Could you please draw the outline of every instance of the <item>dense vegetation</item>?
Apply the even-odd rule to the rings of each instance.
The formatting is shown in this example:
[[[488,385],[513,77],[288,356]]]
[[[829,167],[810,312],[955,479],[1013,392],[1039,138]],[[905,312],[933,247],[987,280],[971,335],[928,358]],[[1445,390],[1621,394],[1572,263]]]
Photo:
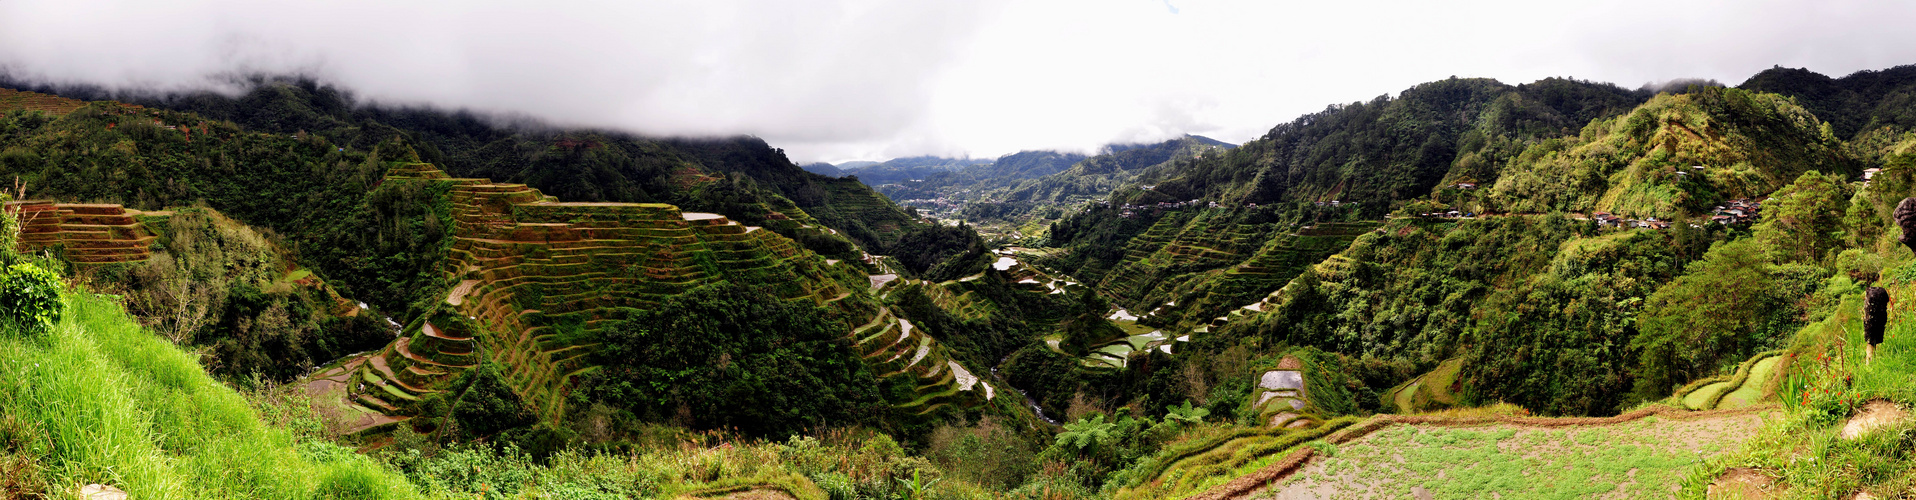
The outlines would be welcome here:
[[[593,400],[613,405],[637,416],[633,421],[673,421],[690,427],[734,429],[751,436],[787,436],[826,426],[877,425],[886,411],[877,380],[856,357],[844,337],[845,325],[828,319],[825,311],[810,304],[788,303],[743,286],[724,282],[674,297],[657,308],[644,311],[599,334],[598,364],[606,368],[581,385]]]
[[[50,88],[0,77],[0,87],[48,90],[77,99],[113,99],[181,113],[185,123],[216,122],[273,137],[295,138],[313,143],[321,153],[343,148],[343,153],[368,150],[393,139],[416,147],[420,160],[437,164],[456,176],[492,178],[497,181],[524,183],[567,201],[669,202],[690,210],[719,212],[740,221],[756,221],[794,205],[866,247],[886,245],[912,223],[908,216],[856,181],[825,177],[803,171],[786,159],[783,152],[751,137],[705,140],[662,140],[609,131],[557,129],[536,123],[516,123],[464,111],[450,112],[429,108],[366,105],[344,90],[307,79],[254,78],[240,83],[247,90],[236,98],[213,92],[123,95],[85,87]],[[150,200],[137,195],[155,190],[141,185],[103,187],[103,193],[47,193],[105,200],[126,200],[133,206],[181,204],[156,192]],[[741,195],[748,199],[742,206],[693,187],[714,177],[735,175],[751,181]],[[221,202],[212,205],[250,223],[281,229],[274,221],[256,219]],[[294,184],[282,189],[257,190],[255,194],[318,193],[325,190]],[[124,159],[92,163],[104,173],[124,168]],[[10,173],[47,167],[32,162],[10,167]],[[286,209],[279,199],[261,195],[261,201]],[[230,157],[241,165],[257,165],[259,160]],[[820,253],[845,255],[842,245]],[[202,151],[199,157],[211,160],[222,156]],[[199,193],[172,193],[191,201]],[[384,172],[371,172],[366,186]],[[353,200],[351,196],[330,196],[331,200]],[[323,176],[312,183],[337,181]],[[386,160],[398,158],[389,150]]]
[[[1916,188],[1916,140],[1907,136],[1908,67],[1835,79],[1775,68],[1734,89],[1699,85],[1663,94],[1558,78],[1518,86],[1456,78],[1300,117],[1235,150],[1198,138],[1108,149],[1093,157],[1034,151],[982,162],[923,158],[843,168],[858,180],[806,173],[759,139],[660,139],[502,124],[473,114],[359,105],[349,94],[313,82],[260,80],[237,99],[204,93],[130,98],[154,109],[95,103],[63,116],[13,111],[0,118],[0,174],[18,175],[32,196],[174,209],[148,262],[68,276],[59,316],[11,294],[60,277],[20,267],[29,257],[0,257],[0,364],[0,494],[40,494],[81,482],[109,482],[152,496],[453,497],[504,495],[576,498],[708,496],[772,489],[800,498],[1129,498],[1206,488],[1304,445],[1372,414],[1508,403],[1513,411],[1551,415],[1610,415],[1662,401],[1699,381],[1735,373],[1758,352],[1788,352],[1784,423],[1740,457],[1815,493],[1843,494],[1916,482],[1907,464],[1908,439],[1872,437],[1851,445],[1827,436],[1867,399],[1910,403],[1907,323],[1898,323],[1874,365],[1831,354],[1854,351],[1856,297],[1872,283],[1907,297],[1914,272],[1889,213]],[[717,281],[640,309],[622,309],[589,338],[566,338],[599,366],[572,388],[564,415],[542,415],[492,357],[461,374],[421,406],[444,422],[369,437],[331,435],[325,409],[271,384],[392,339],[386,313],[408,323],[434,310],[451,285],[442,270],[452,224],[448,197],[421,183],[380,183],[392,161],[436,161],[455,174],[525,182],[566,200],[668,202],[773,230],[824,256],[897,272],[904,277],[846,305],[780,300],[751,283]],[[997,399],[922,411],[908,404],[950,398],[886,373],[906,362],[866,353],[842,312],[879,309],[937,337],[936,353],[973,368]],[[900,197],[965,196],[963,216],[1011,224],[1054,224],[1008,271],[975,226],[925,224],[859,181]],[[1301,430],[1280,429],[1259,395],[1260,375],[1288,362],[1300,367],[1311,388]],[[1735,197],[1763,201],[1753,224],[1711,224],[1709,210]],[[1128,352],[1116,366],[1086,361],[1100,345],[1152,335],[1173,340]],[[1598,211],[1665,220],[1663,230],[1603,227],[1585,215]],[[1424,376],[1444,382],[1410,399],[1387,397]],[[1811,453],[1838,466],[1780,460],[1780,450]],[[820,277],[866,290],[856,270]],[[360,456],[342,444],[380,449]]]
[[[259,233],[206,208],[182,208],[166,219],[160,245],[164,250],[141,264],[101,274],[102,283],[126,294],[128,310],[145,321],[157,332],[179,344],[207,348],[203,361],[214,373],[236,381],[258,376],[271,380],[286,380],[351,353],[375,349],[392,340],[392,332],[382,320],[340,296],[306,270],[298,269],[292,258]]]

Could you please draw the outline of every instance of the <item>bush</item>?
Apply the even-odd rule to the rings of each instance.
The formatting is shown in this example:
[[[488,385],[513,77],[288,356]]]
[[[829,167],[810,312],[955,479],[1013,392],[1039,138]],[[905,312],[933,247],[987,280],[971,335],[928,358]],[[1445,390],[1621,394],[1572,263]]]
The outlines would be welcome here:
[[[54,273],[31,264],[16,264],[6,269],[5,273],[0,273],[0,314],[4,314],[8,320],[25,329],[37,331],[49,328],[59,321],[63,307],[60,296],[61,278]]]

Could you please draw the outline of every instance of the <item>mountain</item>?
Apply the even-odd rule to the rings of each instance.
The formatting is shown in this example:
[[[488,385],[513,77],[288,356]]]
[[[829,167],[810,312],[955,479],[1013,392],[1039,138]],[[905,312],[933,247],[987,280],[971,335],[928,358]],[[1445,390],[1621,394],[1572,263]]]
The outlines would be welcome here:
[[[843,176],[845,172],[832,164],[820,162],[816,162],[800,166],[806,171],[829,177],[838,177]]]
[[[469,112],[361,104],[350,92],[307,79],[254,78],[237,98],[211,92],[119,95],[99,89],[41,86],[0,77],[0,87],[34,88],[81,100],[114,99],[136,105],[193,114],[193,120],[224,121],[253,132],[298,137],[316,136],[345,150],[367,150],[394,137],[413,147],[422,160],[442,165],[454,175],[524,183],[568,200],[620,202],[669,202],[756,221],[794,205],[813,214],[837,233],[804,239],[826,254],[857,258],[846,239],[879,253],[915,220],[858,182],[808,173],[791,163],[782,152],[755,138],[700,139],[658,139],[611,131],[565,130],[534,122],[507,122]],[[725,176],[736,173],[744,195],[714,192],[694,194],[682,188],[706,176]],[[100,193],[101,199],[114,199],[114,193]],[[706,201],[693,203],[688,197],[703,197]],[[137,187],[116,193],[135,193]]]
[[[1176,161],[1200,161],[1208,154],[1216,154],[1236,146],[1200,136],[1186,136],[1156,144],[1118,145],[1108,146],[1098,155],[1083,159],[1064,170],[1045,174],[1033,182],[1016,182],[1002,195],[1005,201],[1030,203],[1065,202],[1103,196],[1134,179],[1144,175],[1177,169]]]
[[[877,175],[864,174],[880,167],[861,168],[858,178],[893,199],[939,216],[977,222],[1031,221],[1034,211],[1042,210],[1051,215],[1034,217],[1039,221],[1054,219],[1063,206],[1101,197],[1153,167],[1168,168],[1176,161],[1198,158],[1210,151],[1233,148],[1230,144],[1198,136],[1187,136],[1158,143],[1107,145],[1094,156],[1050,151],[1027,151],[1005,155],[992,161],[963,163],[921,158],[896,160],[880,165],[889,168],[896,165],[930,165],[879,171]]]
[[[1779,66],[1757,73],[1737,87],[1746,90],[1777,94],[1794,98],[1798,105],[1829,122],[1835,135],[1848,141],[1870,142],[1870,136],[1896,136],[1916,128],[1916,111],[1912,104],[1916,98],[1916,66],[1900,66],[1883,70],[1863,70],[1841,78],[1832,78],[1804,69],[1785,68]]]
[[[898,200],[898,192],[878,187],[916,186],[923,182],[939,182],[969,167],[981,164],[988,164],[991,160],[960,159],[928,156],[892,159],[884,162],[848,162],[837,167],[844,175],[855,176],[862,182]]]
[[[1704,213],[1728,200],[1762,197],[1811,170],[1851,177],[1861,175],[1862,163],[1847,152],[1843,144],[1816,116],[1785,97],[1737,89],[1707,88],[1683,95],[1660,95],[1625,115],[1591,122],[1579,137],[1539,142],[1506,164],[1496,177],[1476,179],[1494,185],[1479,197],[1480,211],[1502,212],[1593,211],[1666,219]]]
[[[1236,212],[1239,219],[1295,224],[1323,221],[1375,219],[1394,210],[1399,203],[1430,194],[1441,182],[1494,181],[1497,168],[1542,139],[1574,135],[1588,120],[1624,113],[1650,97],[1610,85],[1553,78],[1517,87],[1489,80],[1453,79],[1419,85],[1396,96],[1332,107],[1276,127],[1264,137],[1227,151],[1140,176],[1133,184],[1114,190],[1107,203],[1063,218],[1050,229],[1052,244],[1077,250],[1056,265],[1086,280],[1101,280],[1126,254],[1126,247],[1155,223],[1160,210],[1142,211],[1125,207],[1187,202],[1218,203]],[[1240,262],[1249,255],[1243,252],[1184,272],[1221,268]],[[1216,231],[1210,226],[1153,230],[1171,236],[1183,231]]]
[[[988,160],[929,157],[801,167],[757,137],[653,138],[600,130],[566,130],[457,112],[363,105],[341,89],[299,80],[260,79],[238,97],[191,93],[86,101],[87,89],[0,93],[0,172],[20,178],[1,227],[0,339],[0,496],[57,497],[74,485],[110,481],[146,496],[375,496],[621,498],[1218,498],[1423,488],[1438,496],[1710,495],[1710,490],[1787,478],[1791,491],[1818,497],[1895,496],[1916,480],[1916,449],[1887,417],[1910,403],[1916,327],[1881,299],[1916,294],[1896,207],[1916,189],[1916,142],[1902,119],[1907,67],[1834,78],[1776,67],[1733,89],[1707,83],[1635,90],[1559,77],[1514,86],[1487,79],[1447,79],[1297,117],[1240,146],[1192,136],[1080,154],[1031,150]],[[69,443],[110,443],[114,455]]]

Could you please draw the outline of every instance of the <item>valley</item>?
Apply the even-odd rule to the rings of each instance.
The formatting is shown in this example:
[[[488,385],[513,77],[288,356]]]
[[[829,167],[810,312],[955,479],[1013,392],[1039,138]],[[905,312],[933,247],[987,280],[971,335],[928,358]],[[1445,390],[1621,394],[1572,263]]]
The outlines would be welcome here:
[[[298,78],[261,80],[240,94],[123,95],[0,80],[0,138],[0,173],[15,177],[0,247],[0,498],[69,498],[92,484],[146,498],[1112,498],[1892,498],[1916,494],[1916,424],[1899,415],[1916,403],[1915,261],[1903,202],[1916,195],[1916,125],[1897,104],[1916,92],[1916,65],[1833,78],[1776,67],[1741,84],[1652,91],[1557,77],[1518,85],[1455,77],[1302,116],[1240,145],[1189,135],[1089,152],[1025,151],[987,160],[927,157],[801,166],[760,138],[657,138],[610,130],[506,125],[467,113],[355,101],[345,90]],[[1865,294],[1876,286],[1891,299],[1882,343],[1866,349]]]

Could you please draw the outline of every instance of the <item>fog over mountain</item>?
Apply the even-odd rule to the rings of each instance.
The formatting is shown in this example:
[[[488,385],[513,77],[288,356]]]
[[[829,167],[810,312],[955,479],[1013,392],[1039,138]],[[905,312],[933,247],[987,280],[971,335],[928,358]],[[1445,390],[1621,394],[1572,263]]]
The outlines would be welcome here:
[[[1916,32],[1904,28],[1916,5],[1885,2],[1625,2],[1567,5],[1526,2],[1310,2],[1121,0],[880,2],[871,0],[648,2],[565,2],[518,5],[423,2],[259,2],[203,0],[157,4],[119,0],[0,0],[0,67],[20,78],[127,88],[202,88],[238,73],[308,74],[353,90],[368,100],[526,115],[565,125],[608,127],[662,135],[757,134],[802,162],[889,158],[924,154],[984,157],[1031,149],[1091,150],[1105,143],[1157,141],[1189,133],[1242,143],[1297,115],[1322,109],[1324,103],[1366,100],[1450,75],[1488,77],[1515,84],[1559,75],[1635,86],[1687,77],[1734,82],[1776,64],[1836,75],[1916,61]]]

